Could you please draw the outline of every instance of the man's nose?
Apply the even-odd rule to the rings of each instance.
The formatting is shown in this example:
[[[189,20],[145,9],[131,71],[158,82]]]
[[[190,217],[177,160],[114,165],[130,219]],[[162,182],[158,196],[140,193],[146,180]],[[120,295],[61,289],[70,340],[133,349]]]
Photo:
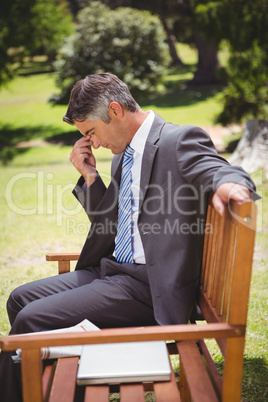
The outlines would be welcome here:
[[[93,139],[91,138],[93,148],[96,149],[98,149],[100,147],[101,143],[101,142],[100,140],[95,138]]]

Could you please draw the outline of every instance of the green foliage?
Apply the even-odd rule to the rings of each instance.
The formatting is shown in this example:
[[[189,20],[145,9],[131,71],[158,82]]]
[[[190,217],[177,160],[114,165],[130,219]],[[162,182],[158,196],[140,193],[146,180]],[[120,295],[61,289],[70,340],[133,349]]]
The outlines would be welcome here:
[[[72,127],[62,122],[62,117],[65,112],[65,107],[59,106],[52,108],[47,101],[55,89],[54,77],[55,73],[38,74],[18,76],[11,81],[6,87],[1,88],[0,95],[0,164],[8,164],[17,155],[24,154],[28,149],[24,147],[17,147],[18,143],[32,141],[36,141],[40,139],[56,142],[73,143],[78,136]],[[35,63],[32,62],[32,69],[36,70]]]
[[[59,76],[57,83],[61,91],[61,96],[54,96],[53,100],[59,103],[68,103],[70,91],[75,82],[89,74],[108,71],[115,74],[128,85],[134,96],[143,94],[155,88],[164,72],[163,66],[168,62],[167,46],[164,42],[165,36],[159,19],[148,12],[125,8],[111,10],[106,6],[98,2],[94,2],[78,13],[78,21],[74,35],[69,38],[60,53],[56,66]]]
[[[256,45],[249,50],[242,52],[233,52],[229,60],[229,64],[227,69],[228,75],[228,84],[223,93],[224,110],[218,117],[218,122],[225,124],[232,122],[240,122],[245,116],[253,118],[268,119],[268,106],[267,102],[268,96],[268,55]]]
[[[224,18],[224,6],[223,2],[219,1],[213,1],[205,0],[201,1],[193,0],[189,0],[188,4],[189,3],[192,14],[193,23],[198,31],[202,33],[202,36],[205,36],[208,41],[218,45],[221,40],[224,36],[224,26],[227,26],[226,21]],[[211,34],[213,30],[213,35]]]
[[[0,85],[8,81],[14,74],[16,65],[13,63],[21,63],[25,55],[35,55],[37,51],[52,57],[55,55],[63,39],[71,33],[71,19],[66,4],[60,0],[4,0],[1,5],[0,24]]]
[[[32,7],[34,0],[25,0],[24,2],[4,0],[1,2],[0,25],[0,85],[5,82],[12,78],[14,73],[14,69],[12,65],[14,61],[15,57],[14,52],[10,48],[13,46],[19,47],[21,44],[21,26],[24,23],[19,24],[19,16],[21,16],[23,22],[23,18],[28,9]],[[12,39],[15,35],[16,39],[16,45],[14,44]]]
[[[224,92],[223,102],[224,110],[218,117],[218,121],[224,124],[232,122],[239,122],[245,117],[249,117],[266,119],[268,115],[267,103],[268,95],[268,6],[267,0],[230,0],[214,1],[204,0],[200,1],[194,0],[189,0],[195,12],[197,26],[207,38],[212,37],[214,41],[219,41],[223,39],[230,41],[230,51],[231,55],[227,69],[228,77],[228,85]]]
[[[36,0],[31,12],[31,24],[34,29],[34,39],[26,46],[31,55],[41,51],[43,53],[53,58],[56,54],[64,39],[72,33],[72,28],[71,17],[65,4],[59,0]]]
[[[219,1],[203,0],[183,0],[182,3],[189,6],[194,16],[195,23],[195,27],[206,36],[207,39],[218,43],[223,39],[230,40],[234,49],[241,51],[245,51],[253,46],[256,40],[261,47],[267,49],[268,45],[268,32],[266,28],[268,23],[268,5],[267,0],[223,0]]]

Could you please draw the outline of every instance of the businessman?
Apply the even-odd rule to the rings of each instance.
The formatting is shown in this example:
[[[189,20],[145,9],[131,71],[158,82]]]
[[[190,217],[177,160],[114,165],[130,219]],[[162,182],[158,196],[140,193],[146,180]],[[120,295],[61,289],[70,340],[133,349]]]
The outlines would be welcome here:
[[[230,198],[242,203],[251,197],[255,190],[254,184],[246,172],[240,167],[233,167],[218,155],[209,136],[200,128],[192,126],[179,126],[168,123],[154,112],[142,110],[131,95],[126,85],[112,74],[104,73],[91,75],[80,81],[73,88],[64,121],[77,127],[82,136],[75,144],[70,156],[71,161],[81,176],[74,190],[74,194],[82,205],[91,222],[91,227],[74,272],[44,279],[20,286],[12,292],[7,303],[7,310],[12,328],[11,334],[46,330],[72,326],[86,318],[101,328],[143,325],[186,324],[193,310],[198,283],[208,194],[213,194],[212,202],[219,213],[223,214]],[[0,356],[0,392],[7,400],[20,401],[19,388],[14,386],[13,369],[9,355],[3,352]],[[111,182],[107,189],[98,171],[93,150],[100,147],[109,148],[114,155],[111,170]]]

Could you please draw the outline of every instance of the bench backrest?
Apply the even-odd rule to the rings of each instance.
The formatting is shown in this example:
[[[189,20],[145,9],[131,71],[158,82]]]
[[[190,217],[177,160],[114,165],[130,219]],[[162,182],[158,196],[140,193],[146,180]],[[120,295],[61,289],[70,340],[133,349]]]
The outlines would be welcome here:
[[[224,322],[233,325],[239,325],[246,326],[249,294],[256,227],[256,218],[257,210],[254,202],[249,202],[239,205],[238,203],[230,202],[223,217],[218,214],[210,203],[208,207],[204,242],[202,268],[200,285],[199,304],[203,315],[207,322]],[[224,345],[220,340],[219,345],[224,353]]]

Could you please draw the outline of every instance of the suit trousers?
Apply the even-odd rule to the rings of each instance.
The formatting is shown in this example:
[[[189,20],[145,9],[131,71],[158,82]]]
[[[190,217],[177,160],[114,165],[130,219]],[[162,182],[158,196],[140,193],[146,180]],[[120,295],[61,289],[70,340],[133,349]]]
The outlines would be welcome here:
[[[99,267],[89,268],[39,280],[20,286],[11,293],[7,303],[7,310],[12,328],[10,334],[26,333],[67,327],[75,325],[86,318],[101,328],[153,325],[157,325],[154,317],[150,290],[145,265],[129,264],[117,264],[113,258],[103,258]],[[19,365],[12,363],[10,352],[1,352],[0,357],[0,393],[2,402],[18,402],[22,400],[21,393]]]

